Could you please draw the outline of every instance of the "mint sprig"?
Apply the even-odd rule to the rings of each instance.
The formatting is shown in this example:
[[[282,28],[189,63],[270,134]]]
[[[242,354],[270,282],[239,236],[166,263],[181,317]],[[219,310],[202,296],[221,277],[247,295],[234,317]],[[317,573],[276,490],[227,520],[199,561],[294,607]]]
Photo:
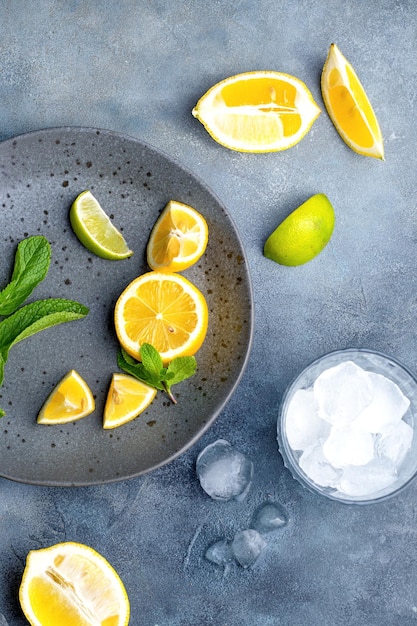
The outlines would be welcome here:
[[[143,382],[156,389],[166,392],[173,403],[176,405],[177,401],[172,391],[172,386],[179,383],[195,374],[197,367],[196,359],[192,356],[175,357],[165,368],[162,359],[155,347],[147,343],[143,343],[140,349],[140,355],[141,361],[137,361],[121,348],[118,354],[117,360],[119,368]]]
[[[82,318],[89,312],[88,308],[77,302],[70,300],[55,298],[40,300],[21,306],[34,289],[45,277],[49,268],[51,252],[49,243],[44,236],[33,236],[21,241],[18,245],[15,257],[14,267],[10,282],[0,292],[0,322],[0,387],[3,383],[4,377],[4,369],[12,346],[38,332],[62,323]],[[0,417],[4,417],[5,413],[0,407]]]

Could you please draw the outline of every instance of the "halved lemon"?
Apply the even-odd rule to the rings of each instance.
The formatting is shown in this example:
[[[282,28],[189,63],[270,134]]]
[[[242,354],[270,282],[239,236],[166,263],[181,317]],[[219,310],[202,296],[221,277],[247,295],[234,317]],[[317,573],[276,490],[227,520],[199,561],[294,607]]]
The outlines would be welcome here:
[[[102,208],[98,201],[88,189],[77,196],[72,205],[70,211],[70,222],[75,233],[82,244],[89,250],[100,257],[111,260],[120,260],[131,256],[133,252],[128,246],[121,232],[115,227],[109,217]]]
[[[201,346],[206,335],[208,322],[208,307],[203,295],[195,285],[178,273],[157,272],[152,271],[138,277],[129,284],[116,302],[114,319],[117,337],[123,348],[136,359],[140,359],[140,348],[143,343],[150,343],[160,354],[165,365],[176,357],[194,355]]]
[[[117,427],[126,423],[132,420],[138,416],[151,404],[157,393],[155,389],[127,374],[114,373],[109,388],[104,410],[103,425],[103,429],[109,429]]]
[[[198,261],[206,249],[208,238],[208,228],[207,223],[203,216],[192,207],[177,201],[171,200],[166,206],[153,227],[147,247],[147,258],[148,264],[153,270],[178,271],[183,271]]]
[[[199,100],[192,113],[205,127],[214,140],[229,149],[245,152],[265,152],[285,150],[298,143],[309,130],[321,111],[311,93],[303,82],[295,77],[284,73],[271,71],[253,71],[232,76],[211,87]]]
[[[362,155],[383,159],[384,155],[383,138],[377,118],[365,91],[354,69],[340,51],[336,44],[331,44],[329,52],[323,70],[321,78],[321,87],[323,99],[328,113],[338,132],[347,145],[356,152]]]
[[[30,551],[27,558],[19,593],[20,604],[27,619],[32,626],[125,626],[129,623],[130,608],[128,596],[120,577],[105,558],[89,546],[73,542],[57,544],[47,548]]]
[[[38,424],[63,424],[69,422],[75,421],[88,415],[94,411],[95,405],[95,401],[92,393],[87,383],[75,370],[70,370],[56,386],[48,397],[40,411],[37,420]]]

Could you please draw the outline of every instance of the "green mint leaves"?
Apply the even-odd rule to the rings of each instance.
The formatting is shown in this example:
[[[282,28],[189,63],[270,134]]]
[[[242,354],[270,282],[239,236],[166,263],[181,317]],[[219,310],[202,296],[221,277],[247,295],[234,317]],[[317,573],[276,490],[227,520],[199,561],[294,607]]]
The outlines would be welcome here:
[[[178,357],[173,359],[166,368],[163,366],[163,362],[159,353],[151,344],[144,343],[141,347],[140,352],[141,362],[137,361],[129,355],[122,349],[119,351],[117,360],[119,368],[127,373],[137,378],[141,381],[159,390],[165,391],[168,395],[173,403],[178,403],[172,392],[171,387],[176,384],[194,375],[196,371],[197,366],[195,357],[190,356]]]
[[[5,316],[9,315],[15,311],[26,299],[31,294],[34,289],[45,277],[49,268],[51,253],[50,246],[47,240],[42,236],[34,236],[21,241],[18,245],[15,257],[13,273],[9,283],[0,293],[0,315]]]
[[[45,277],[49,268],[51,252],[49,243],[44,236],[32,236],[18,243],[11,280],[0,293],[0,314],[3,318],[0,322],[0,387],[4,379],[4,369],[11,347],[26,338],[40,331],[62,323],[79,319],[87,315],[89,309],[81,304],[71,300],[51,298],[37,301],[21,306],[34,289]],[[0,418],[6,413],[0,407]]]

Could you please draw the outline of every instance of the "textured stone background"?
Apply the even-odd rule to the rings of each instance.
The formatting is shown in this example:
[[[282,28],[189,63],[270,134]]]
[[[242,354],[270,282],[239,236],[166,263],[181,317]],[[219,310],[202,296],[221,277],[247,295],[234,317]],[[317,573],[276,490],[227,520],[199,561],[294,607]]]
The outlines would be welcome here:
[[[275,441],[277,409],[282,392],[294,376],[312,360],[326,352],[346,347],[365,347],[386,352],[417,372],[416,307],[416,152],[417,6],[414,0],[304,0],[156,1],[135,0],[41,0],[33,3],[13,0],[0,4],[0,140],[44,127],[73,125],[101,127],[126,133],[148,142],[182,161],[209,185],[229,209],[247,251],[255,295],[256,321],[252,354],[240,387],[213,427],[187,454],[152,474],[113,485],[74,489],[42,488],[0,480],[0,611],[9,626],[26,624],[18,605],[17,591],[28,550],[67,540],[85,542],[103,553],[119,571],[131,598],[133,626],[403,626],[417,622],[416,483],[385,503],[362,507],[350,507],[327,501],[305,491],[284,468]],[[335,41],[356,69],[374,105],[385,138],[386,162],[357,156],[344,145],[324,111],[302,143],[282,154],[252,155],[233,153],[217,145],[190,114],[198,98],[218,80],[242,71],[265,69],[285,71],[304,80],[321,106],[320,73],[330,44]],[[263,240],[290,211],[316,191],[327,193],[335,208],[338,222],[330,245],[313,262],[298,268],[283,268],[262,257]],[[248,526],[256,508],[268,498],[283,504],[291,519],[252,569],[231,568],[226,574],[204,560],[204,550],[214,539]],[[199,449],[221,436],[249,455],[256,466],[253,486],[245,502],[223,504],[207,499],[195,478],[194,465]]]

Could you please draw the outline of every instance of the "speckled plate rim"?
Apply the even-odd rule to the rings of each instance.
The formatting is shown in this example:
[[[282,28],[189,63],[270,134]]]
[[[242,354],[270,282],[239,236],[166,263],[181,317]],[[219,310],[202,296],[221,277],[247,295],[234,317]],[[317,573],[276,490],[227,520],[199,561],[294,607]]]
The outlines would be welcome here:
[[[214,200],[221,208],[229,222],[240,248],[240,252],[244,261],[249,306],[247,311],[248,325],[248,337],[239,372],[226,395],[203,425],[188,442],[172,454],[145,469],[134,472],[128,475],[96,480],[77,480],[72,482],[51,479],[42,481],[17,477],[0,470],[0,478],[11,480],[15,482],[37,486],[56,487],[85,487],[116,483],[150,473],[172,462],[191,448],[213,424],[233,396],[244,374],[249,360],[253,342],[255,318],[254,293],[247,257],[239,232],[227,208],[210,186],[198,175],[176,158],[150,143],[129,134],[101,127],[71,126],[59,126],[45,127],[17,134],[0,141],[0,151],[15,141],[33,137],[38,139],[45,135],[70,132],[102,134],[116,139],[135,143],[139,147],[152,152],[162,159],[172,164],[197,182]]]

